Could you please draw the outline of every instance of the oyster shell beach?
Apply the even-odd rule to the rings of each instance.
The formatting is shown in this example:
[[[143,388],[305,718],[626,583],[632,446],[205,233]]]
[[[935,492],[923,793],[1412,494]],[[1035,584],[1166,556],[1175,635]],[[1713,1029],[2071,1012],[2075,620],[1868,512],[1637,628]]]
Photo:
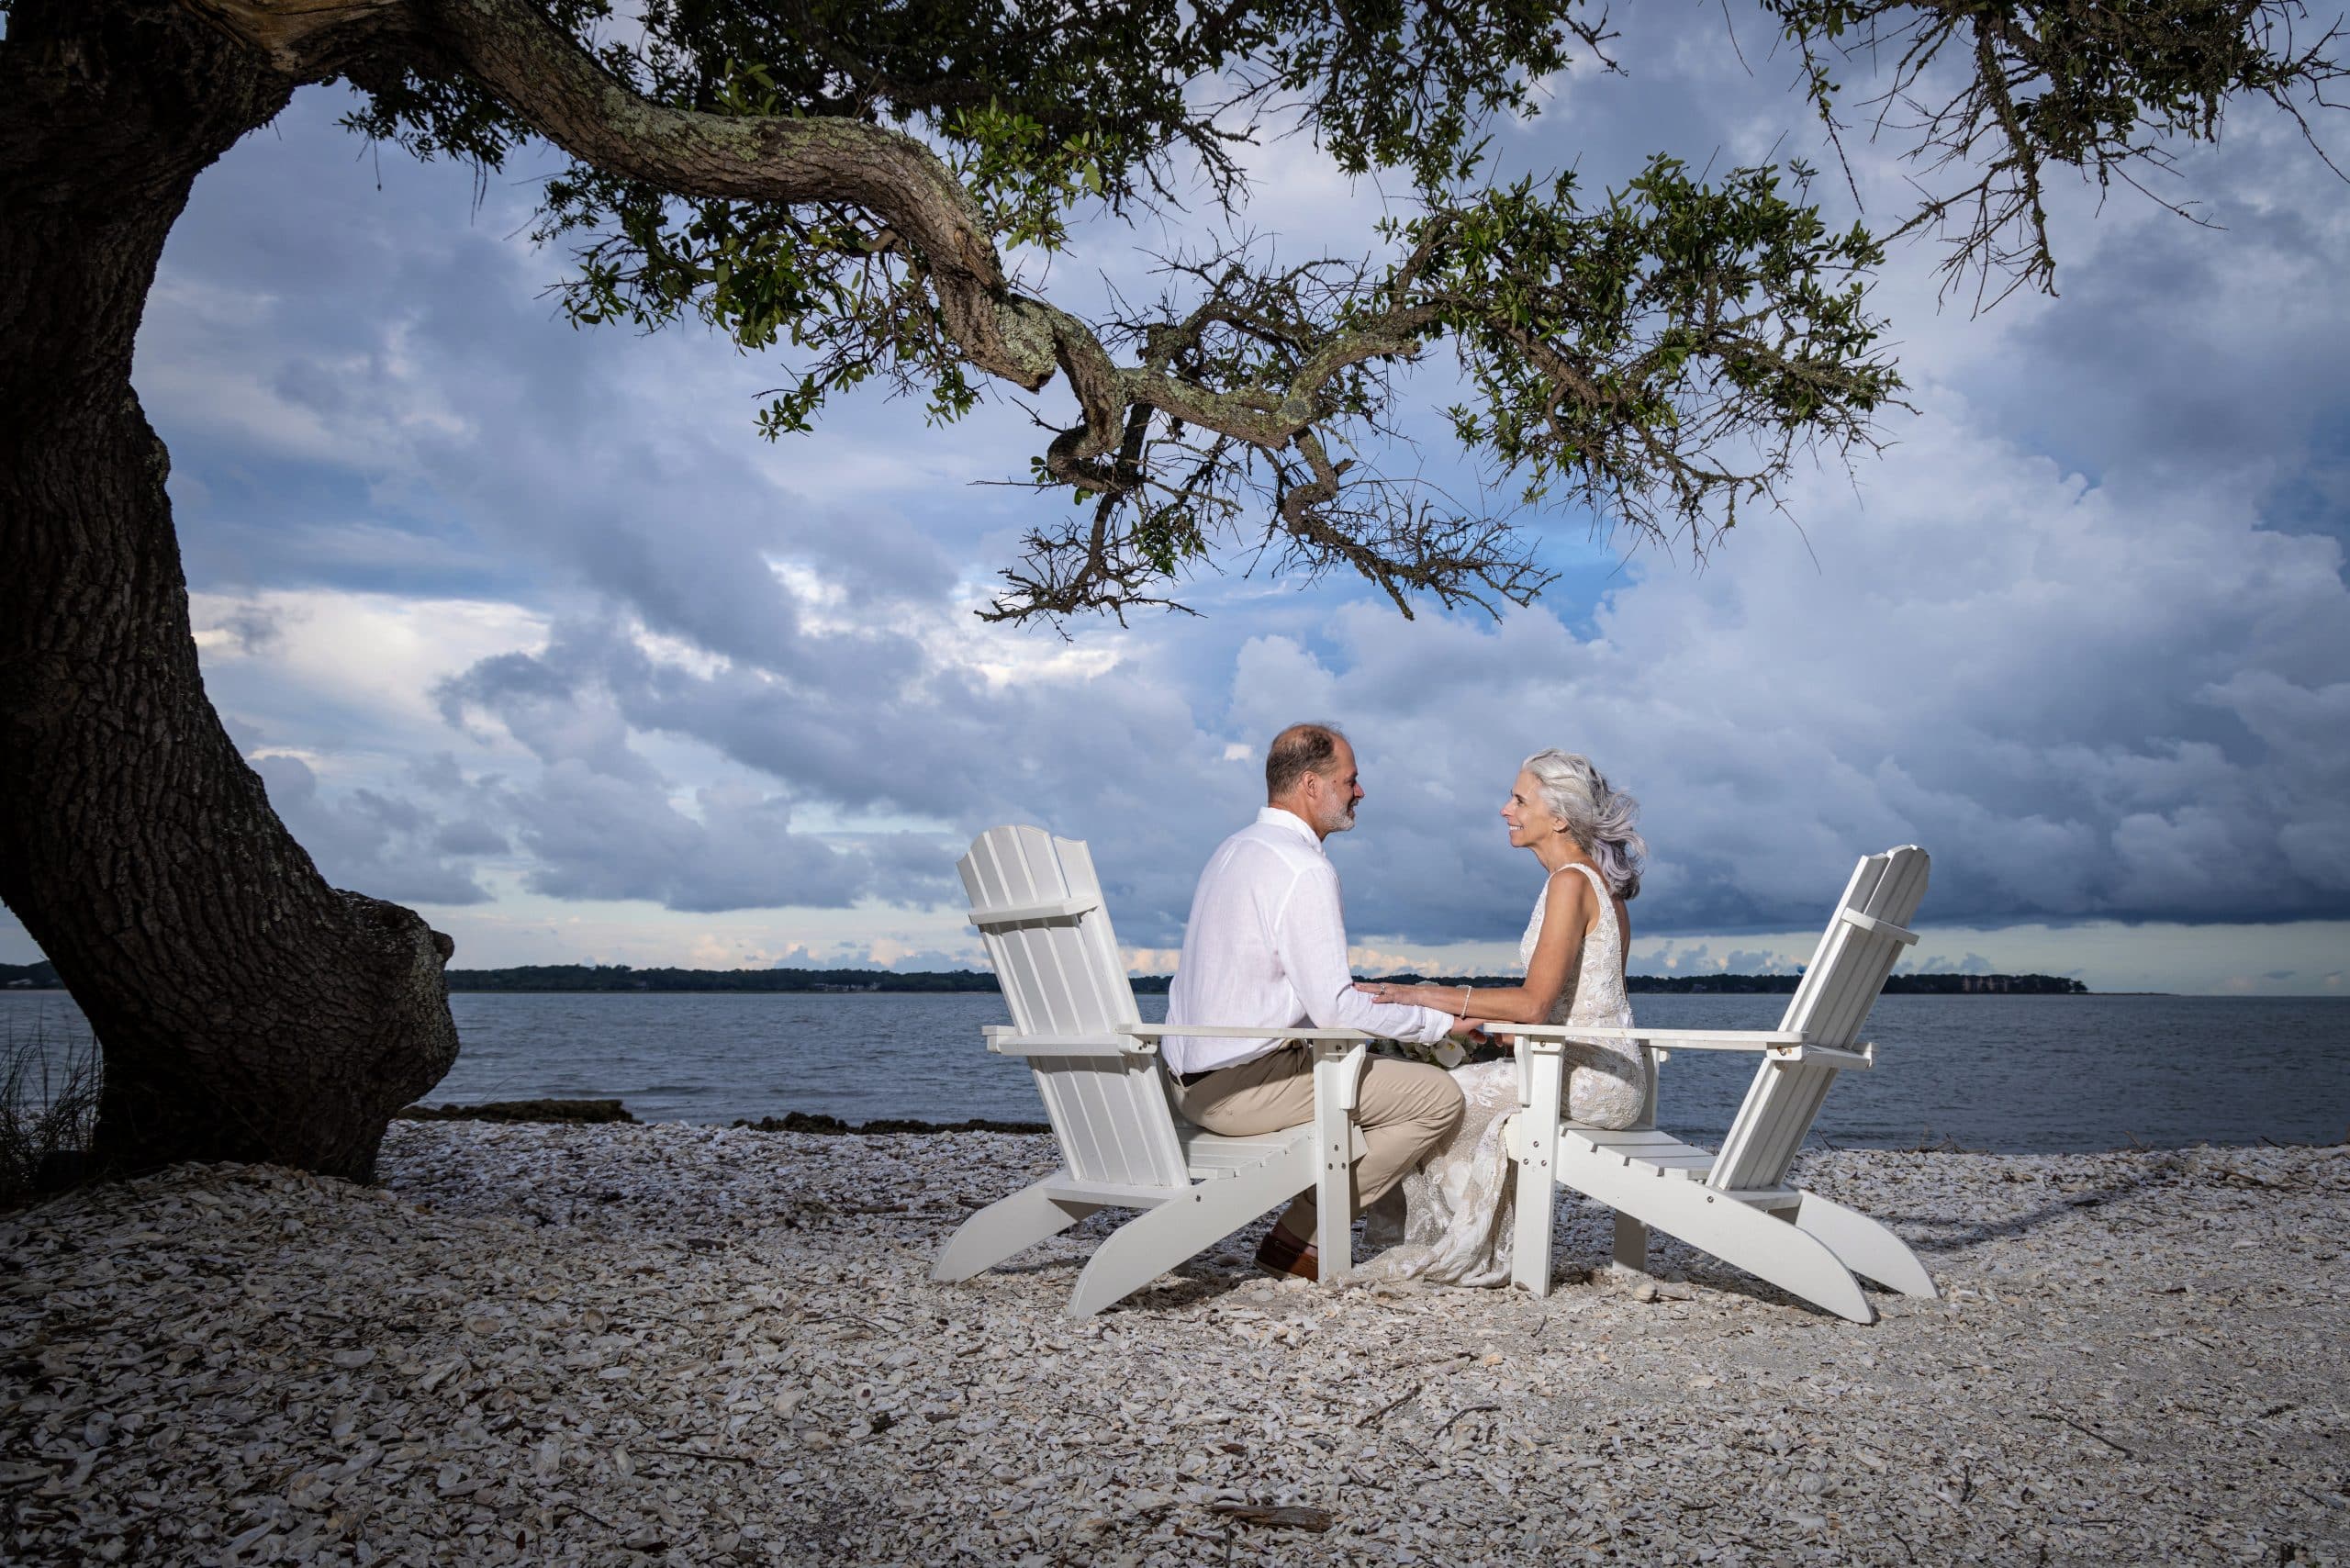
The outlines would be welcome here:
[[[1248,1267],[1257,1225],[1091,1322],[1063,1314],[1076,1269],[1117,1216],[1102,1215],[967,1284],[932,1284],[928,1261],[964,1216],[1054,1165],[1041,1136],[825,1137],[666,1124],[576,1126],[395,1123],[374,1189],[266,1168],[185,1166],[0,1217],[0,1491],[7,1562],[546,1563],[2155,1562],[2349,1562],[2350,1151],[2337,1146],[2046,1156],[1834,1150],[1806,1157],[1803,1183],[1877,1215],[1913,1245],[1944,1292],[1939,1302],[1878,1295],[1876,1326],[1846,1325],[1661,1237],[1650,1277],[1606,1271],[1606,1212],[1561,1201],[1556,1293],[1276,1284]]]

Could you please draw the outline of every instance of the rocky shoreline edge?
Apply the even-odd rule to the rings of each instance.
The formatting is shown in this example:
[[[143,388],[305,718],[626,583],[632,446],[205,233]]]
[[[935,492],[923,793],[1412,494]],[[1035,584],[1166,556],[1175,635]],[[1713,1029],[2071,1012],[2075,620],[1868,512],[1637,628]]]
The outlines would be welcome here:
[[[988,1131],[915,1138],[692,1126],[423,1120],[395,1125],[373,1188],[261,1167],[187,1166],[0,1215],[0,1496],[10,1562],[1120,1563],[2349,1562],[2350,1149],[2239,1148],[2025,1157],[1847,1150],[1807,1156],[1804,1182],[1876,1215],[1911,1240],[1943,1290],[1940,1301],[1878,1296],[1879,1324],[1849,1326],[1669,1242],[1647,1279],[1606,1271],[1606,1211],[1561,1204],[1555,1293],[1276,1285],[1248,1268],[1254,1226],[1097,1320],[1063,1316],[1074,1272],[1116,1216],[1105,1214],[967,1284],[933,1284],[927,1261],[964,1216],[1054,1164],[1050,1138]]]
[[[396,1114],[402,1120],[585,1125],[632,1124],[639,1122],[620,1099],[537,1099],[475,1104],[409,1105]],[[882,1118],[854,1125],[830,1114],[795,1111],[784,1114],[734,1119],[730,1127],[768,1133],[782,1132],[833,1136],[857,1134],[872,1136],[969,1133],[1043,1134],[1050,1131],[1046,1123],[974,1118],[954,1123],[934,1123],[912,1118]]]

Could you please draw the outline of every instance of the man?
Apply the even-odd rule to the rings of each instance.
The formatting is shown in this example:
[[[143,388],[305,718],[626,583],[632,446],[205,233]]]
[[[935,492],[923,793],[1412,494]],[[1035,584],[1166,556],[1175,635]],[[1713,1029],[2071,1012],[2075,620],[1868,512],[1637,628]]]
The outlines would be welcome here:
[[[1329,834],[1352,828],[1362,790],[1352,747],[1333,726],[1301,722],[1276,735],[1265,760],[1268,802],[1254,823],[1218,846],[1198,883],[1167,1014],[1168,1025],[1265,1025],[1275,1034],[1264,1039],[1169,1036],[1162,1047],[1181,1114],[1209,1132],[1237,1137],[1293,1126],[1313,1119],[1314,1097],[1311,1049],[1277,1033],[1300,1026],[1359,1029],[1368,1036],[1432,1042],[1470,1029],[1466,1022],[1425,1007],[1376,1002],[1356,989],[1348,961],[1338,879],[1321,846]],[[1369,1150],[1353,1170],[1357,1213],[1385,1193],[1457,1130],[1464,1105],[1448,1073],[1431,1065],[1373,1057],[1362,1075],[1356,1115]],[[1293,1200],[1259,1249],[1258,1263],[1272,1271],[1315,1279],[1316,1193],[1311,1187]]]

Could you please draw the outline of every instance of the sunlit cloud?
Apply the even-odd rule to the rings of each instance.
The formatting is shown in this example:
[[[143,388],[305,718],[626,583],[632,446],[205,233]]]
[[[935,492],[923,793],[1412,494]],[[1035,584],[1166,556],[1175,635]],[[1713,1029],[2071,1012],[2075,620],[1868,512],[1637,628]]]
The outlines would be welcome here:
[[[991,482],[1023,473],[1062,386],[931,429],[914,407],[854,394],[812,435],[763,442],[752,415],[785,371],[691,329],[647,336],[570,329],[542,293],[564,263],[527,243],[528,168],[475,208],[465,172],[384,156],[382,186],[352,168],[332,92],[306,90],[276,135],[248,140],[204,177],[167,253],[140,341],[137,385],[166,441],[206,681],[231,733],[330,879],[423,906],[471,961],[912,966],[978,961],[952,862],[979,828],[1031,821],[1091,843],[1135,969],[1171,969],[1199,865],[1257,806],[1264,741],[1294,718],[1335,718],[1356,736],[1370,792],[1360,829],[1331,843],[1363,967],[1506,973],[1539,875],[1500,838],[1494,812],[1521,756],[1551,744],[1586,751],[1644,802],[1654,862],[1633,916],[1632,967],[1663,974],[1793,968],[1856,855],[1912,841],[1935,856],[1917,963],[2079,974],[2106,988],[2340,991],[2350,898],[2350,309],[2336,285],[2350,202],[2286,135],[2252,118],[2181,167],[2221,231],[2065,184],[2050,190],[2065,295],[1938,310],[1930,246],[1897,251],[1874,297],[1893,325],[1916,412],[1887,415],[1886,453],[1798,476],[1785,518],[1756,514],[1706,563],[1592,546],[1579,515],[1530,520],[1562,586],[1529,610],[1403,621],[1360,583],[1208,577],[1186,588],[1203,617],[1010,629],[979,618],[1024,532],[1065,502]],[[1824,165],[1812,195],[1849,219],[1849,199],[1761,18],[1738,13],[1744,60],[1682,13],[1619,17],[1628,78],[1574,69],[1494,147],[1501,176],[1576,168],[1592,197],[1663,150],[1703,168],[1799,155]],[[1288,256],[1372,253],[1382,194],[1292,137],[1248,152],[1257,203],[1236,228]],[[1073,309],[1155,292],[1148,251],[1213,238],[1175,218],[1164,228],[1084,227],[1047,284]],[[1393,462],[1456,488],[1489,476],[1448,451],[1422,405],[1452,375],[1441,351],[1407,377],[1406,431],[1430,439]],[[1908,189],[1891,149],[1851,141],[1852,177],[1879,223]],[[21,932],[0,928],[0,959],[31,956]]]

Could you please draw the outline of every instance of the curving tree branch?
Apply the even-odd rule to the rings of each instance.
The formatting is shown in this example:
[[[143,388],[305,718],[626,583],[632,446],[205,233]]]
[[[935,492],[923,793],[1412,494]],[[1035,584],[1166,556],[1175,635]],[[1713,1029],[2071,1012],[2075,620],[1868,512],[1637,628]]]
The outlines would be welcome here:
[[[647,99],[631,89],[527,0],[184,0],[187,5],[266,51],[279,67],[306,79],[349,67],[354,45],[396,39],[429,49],[491,91],[535,131],[583,162],[684,196],[778,204],[838,203],[872,214],[916,251],[960,351],[979,368],[1033,392],[1052,375],[1050,340],[1025,312],[1003,307],[1004,270],[968,193],[929,147],[905,133],[846,118],[741,117],[677,109]]]
[[[1261,506],[1285,565],[1316,572],[1347,566],[1379,585],[1408,616],[1415,593],[1449,603],[1527,602],[1548,578],[1500,521],[1434,505],[1424,493],[1331,455],[1331,444],[1383,429],[1387,372],[1449,336],[1497,406],[1460,429],[1540,487],[1572,470],[1586,498],[1659,535],[1668,514],[1702,548],[1716,495],[1768,483],[1785,458],[1745,471],[1708,464],[1688,445],[1787,401],[1778,383],[1812,375],[1811,406],[1784,433],[1843,441],[1898,382],[1866,359],[1827,365],[1785,342],[1811,334],[1822,308],[1844,323],[1832,352],[1864,355],[1874,331],[1859,321],[1857,298],[1814,289],[1820,273],[1868,261],[1864,244],[1822,243],[1818,223],[1752,181],[1725,197],[1654,177],[1590,215],[1572,211],[1569,181],[1544,194],[1528,185],[1438,209],[1397,232],[1404,256],[1386,269],[1327,262],[1259,273],[1241,252],[1175,271],[1200,297],[1102,335],[1066,309],[1011,288],[980,208],[940,156],[912,136],[851,119],[677,109],[644,98],[526,0],[408,0],[408,35],[498,96],[527,126],[599,170],[683,198],[842,208],[842,250],[905,269],[880,281],[839,378],[855,379],[891,351],[957,359],[1033,392],[1060,371],[1080,417],[1054,436],[1035,466],[1035,482],[1092,501],[1090,522],[1038,531],[990,618],[1013,619],[1166,602],[1158,588],[1222,543],[1247,543],[1246,517]],[[1684,422],[1674,405],[1711,363],[1743,364],[1748,390]],[[200,0],[213,13],[287,18],[270,0]],[[1753,311],[1725,316],[1720,300],[1761,290]],[[1709,296],[1673,280],[1692,265],[1707,270]],[[934,301],[936,340],[908,335],[928,315]],[[324,0],[302,0],[311,39]],[[1672,492],[1662,507],[1645,500],[1651,485]],[[1782,348],[1755,334],[1776,324]]]
[[[549,191],[542,238],[579,238],[581,274],[564,289],[574,319],[660,323],[692,308],[751,350],[790,343],[811,368],[762,417],[771,435],[805,429],[829,393],[874,376],[929,393],[933,418],[954,419],[978,398],[967,368],[1035,393],[1059,374],[1075,406],[1032,464],[1031,483],[1075,500],[1085,515],[1039,526],[987,617],[1011,620],[1171,604],[1175,580],[1235,548],[1310,573],[1348,567],[1380,586],[1407,617],[1416,595],[1449,605],[1528,601],[1548,580],[1505,519],[1382,474],[1356,454],[1394,442],[1391,376],[1439,345],[1451,348],[1474,399],[1449,411],[1454,434],[1516,487],[1516,506],[1572,503],[1597,522],[1704,552],[1747,506],[1770,505],[1797,454],[1874,445],[1873,418],[1901,391],[1863,291],[1883,252],[1863,229],[1831,233],[1807,199],[1808,169],[1740,169],[1708,186],[1665,155],[1587,205],[1571,177],[1474,189],[1480,111],[1533,112],[1529,73],[1561,68],[1569,39],[1600,55],[1609,35],[1567,0],[1454,0],[1441,7],[1323,7],[1307,0],[1138,1],[1071,24],[1053,0],[975,8],[916,0],[857,35],[853,0],[799,0],[753,15],[647,0],[643,50],[584,47],[595,0],[182,0],[293,71],[352,74],[375,95],[362,128],[491,161],[515,134],[541,134],[578,161]],[[1891,96],[1908,95],[1950,45],[1965,43],[1958,94],[1925,121],[1923,150],[1984,167],[1972,190],[1928,201],[1898,233],[1976,211],[1949,263],[2053,276],[2040,179],[2051,162],[2111,173],[2158,155],[2145,127],[2213,136],[2227,97],[2323,87],[2337,32],[2292,47],[2292,0],[1770,0],[1805,51],[1815,103],[1836,128],[1823,49],[1908,28]],[[1167,292],[1153,308],[1091,323],[1015,285],[999,247],[1058,245],[1066,207],[1164,189],[1164,151],[1229,134],[1191,101],[1212,80],[1246,106],[1291,98],[1343,168],[1410,168],[1419,215],[1384,225],[1386,256],[1284,266],[1251,243],[1165,263]],[[984,62],[1031,50],[1041,89],[980,103],[933,33]],[[1232,173],[1209,151],[1203,164],[1221,196]]]

